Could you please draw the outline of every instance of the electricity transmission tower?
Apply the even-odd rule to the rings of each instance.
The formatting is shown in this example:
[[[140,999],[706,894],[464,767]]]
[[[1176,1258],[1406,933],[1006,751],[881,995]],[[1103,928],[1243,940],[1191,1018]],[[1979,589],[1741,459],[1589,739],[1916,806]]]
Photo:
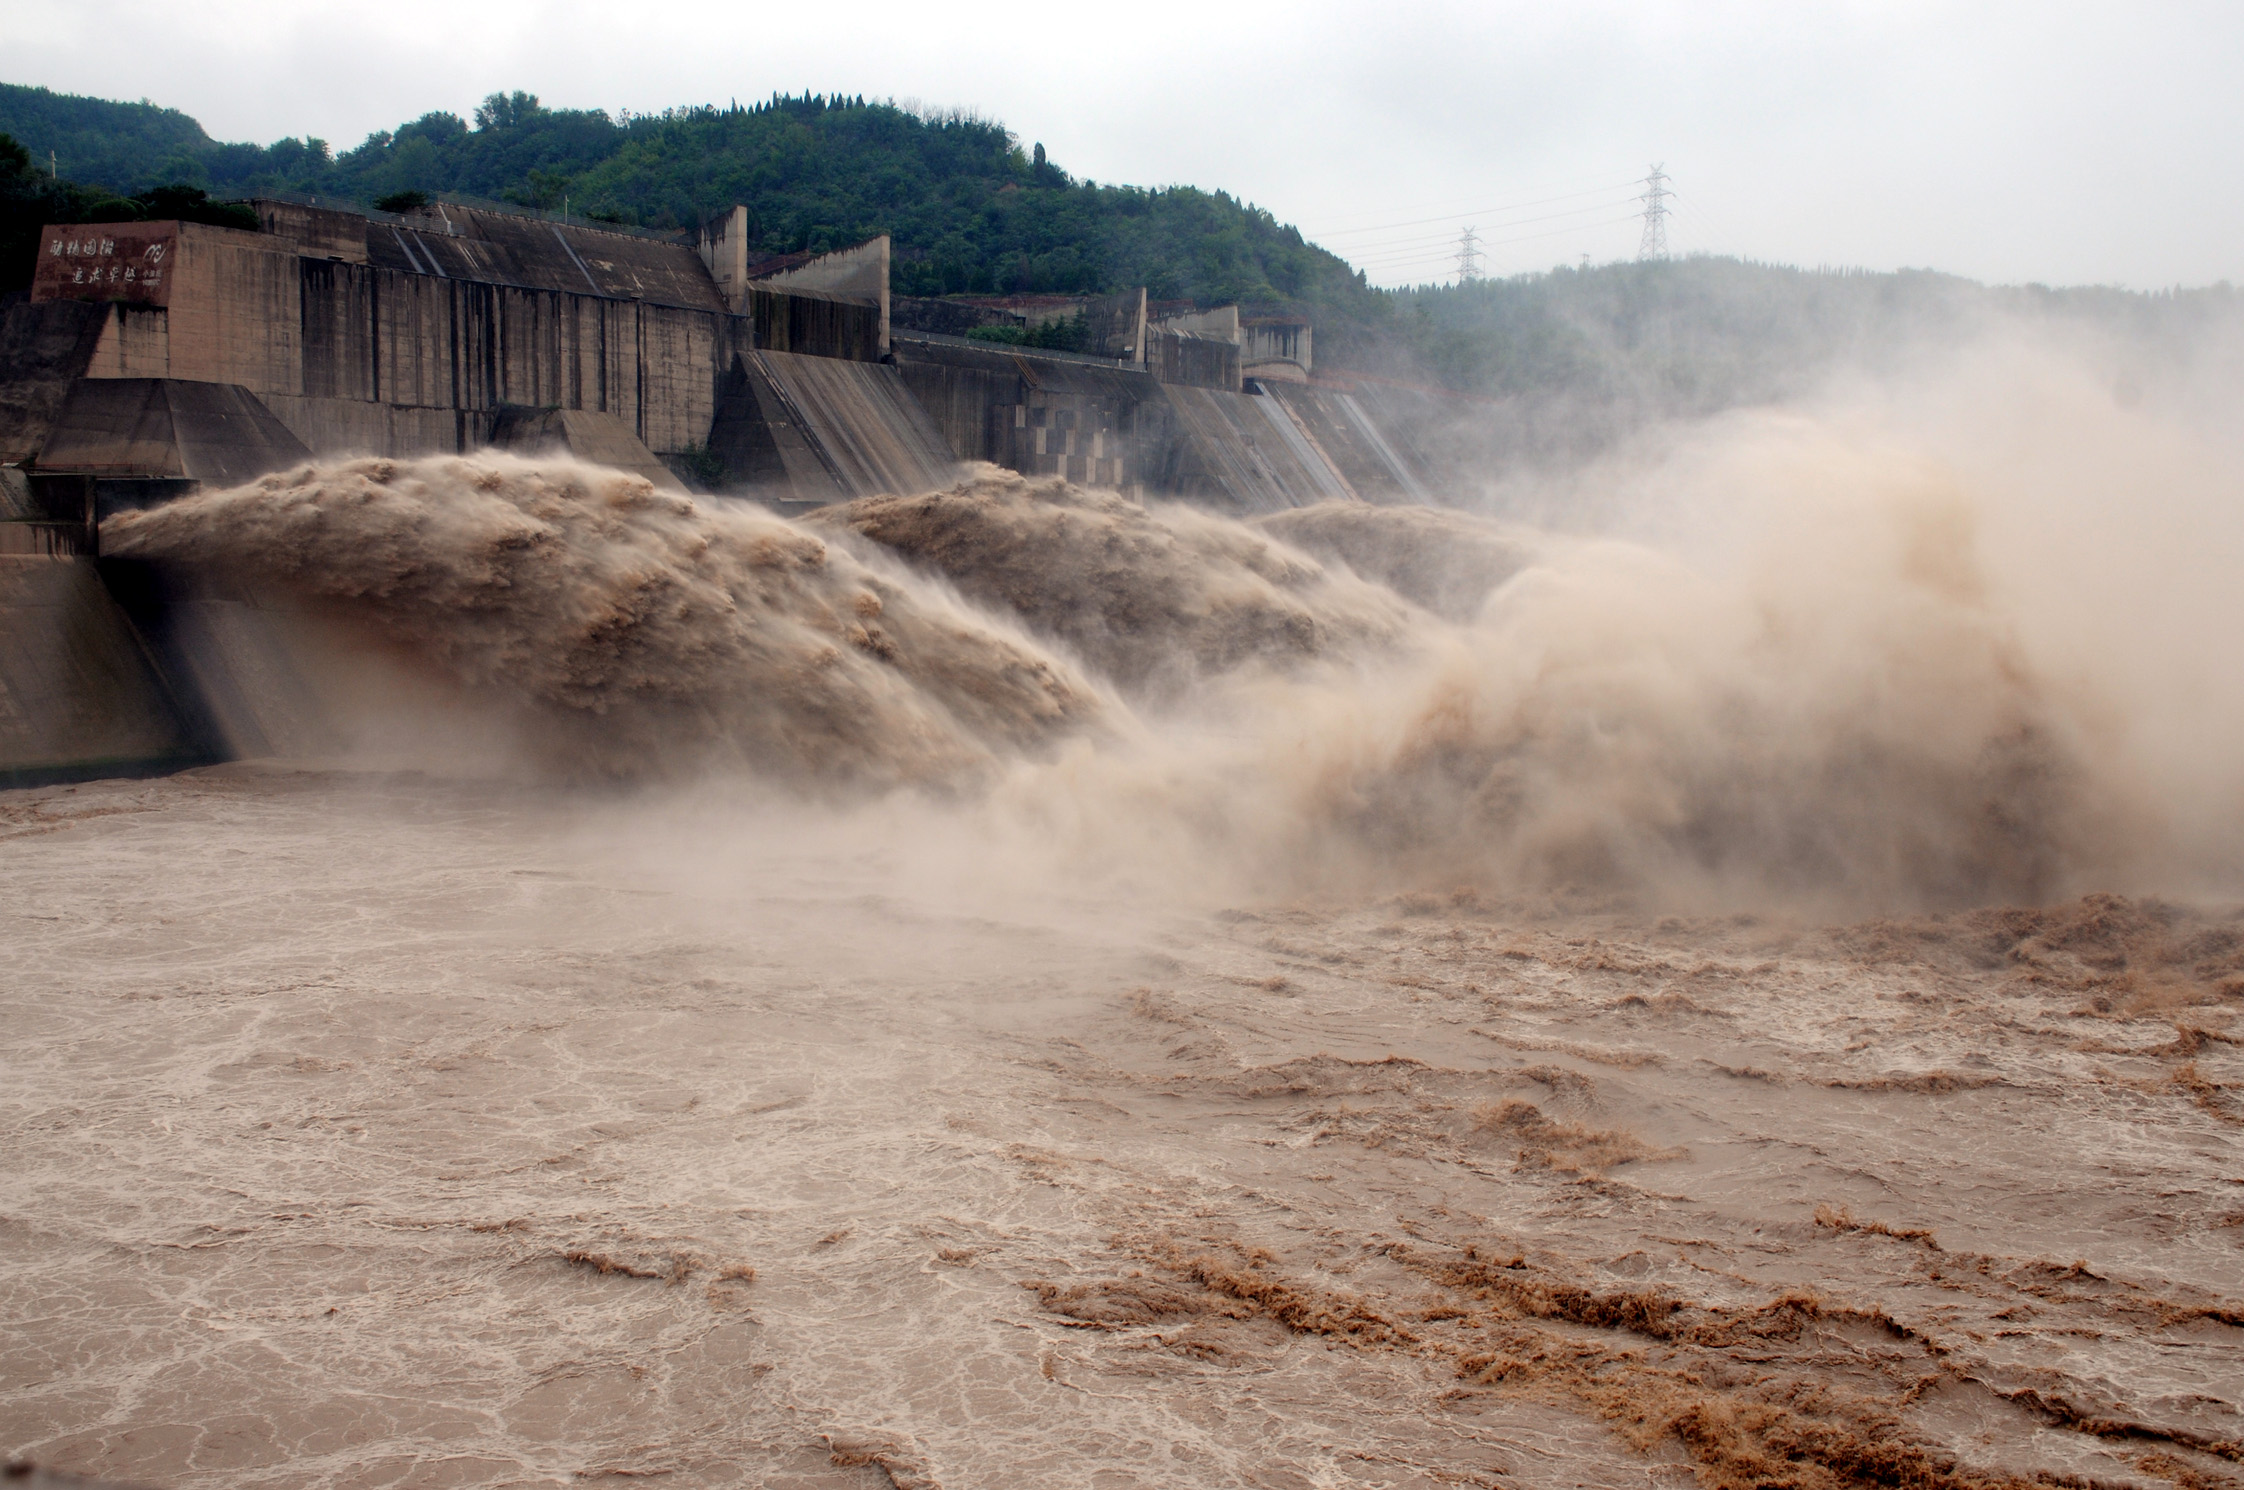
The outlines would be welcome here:
[[[1467,283],[1481,276],[1481,252],[1479,248],[1476,229],[1471,226],[1462,230],[1457,257],[1459,284]]]
[[[1639,200],[1644,204],[1642,233],[1638,254],[1639,260],[1664,259],[1668,254],[1666,222],[1670,210],[1666,199],[1672,194],[1669,190],[1663,164],[1652,165],[1645,181],[1645,191]]]

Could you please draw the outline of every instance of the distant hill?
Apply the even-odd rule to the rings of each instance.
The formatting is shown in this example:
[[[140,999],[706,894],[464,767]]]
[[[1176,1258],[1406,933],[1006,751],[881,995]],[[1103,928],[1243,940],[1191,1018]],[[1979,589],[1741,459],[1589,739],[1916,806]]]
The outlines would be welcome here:
[[[2145,294],[2106,287],[1994,287],[1935,271],[1808,270],[1721,257],[1622,262],[1392,292],[1392,313],[1364,332],[1345,325],[1317,341],[1318,362],[1473,393],[1493,401],[1475,418],[1477,442],[1495,466],[1565,467],[1650,424],[1794,399],[1842,369],[1904,373],[1921,357],[1954,350],[1989,332],[2029,325],[2069,331],[2107,367],[2115,392],[2184,377],[2211,346],[2244,328],[2244,295],[2228,285]]]
[[[1702,404],[1769,400],[1799,391],[1800,375],[1839,360],[1875,366],[1902,353],[1983,330],[1993,317],[2055,318],[2143,339],[2172,338],[2211,315],[2233,311],[2239,299],[2229,287],[2145,294],[2104,287],[1994,287],[1936,271],[1809,270],[1726,258],[1622,262],[1395,292],[1395,330],[1409,345],[1418,367],[1452,386],[1504,397],[1558,389],[1622,398],[1656,386],[1670,390],[1679,413],[1703,412]]]
[[[149,103],[119,103],[52,92],[48,89],[0,84],[0,129],[25,146],[34,169],[44,176],[52,164],[63,178],[121,197],[175,182],[209,186],[215,162],[230,161],[258,147],[224,146],[210,139],[199,124],[183,112]]]

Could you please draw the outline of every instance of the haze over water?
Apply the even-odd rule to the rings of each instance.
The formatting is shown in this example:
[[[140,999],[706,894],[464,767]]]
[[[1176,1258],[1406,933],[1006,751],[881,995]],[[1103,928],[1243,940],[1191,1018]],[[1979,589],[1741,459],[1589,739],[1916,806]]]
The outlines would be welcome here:
[[[1900,378],[1658,432],[1616,456],[1454,509],[1322,508],[1250,522],[981,470],[951,492],[864,500],[799,522],[580,466],[499,456],[325,463],[108,524],[104,547],[182,566],[266,609],[319,698],[296,758],[2,797],[11,1044],[0,1211],[7,1441],[46,1465],[169,1486],[669,1483],[793,1486],[2065,1483],[2234,1484],[2244,1449],[2240,820],[2235,388],[2213,369],[2119,387],[2098,350],[2018,335]]]

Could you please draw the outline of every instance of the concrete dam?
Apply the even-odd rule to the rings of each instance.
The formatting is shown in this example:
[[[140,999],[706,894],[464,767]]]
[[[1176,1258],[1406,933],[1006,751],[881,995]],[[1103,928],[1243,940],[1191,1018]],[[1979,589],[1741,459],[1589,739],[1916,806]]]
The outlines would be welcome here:
[[[710,219],[692,239],[443,203],[399,215],[261,199],[256,232],[181,221],[55,226],[44,230],[32,292],[0,311],[0,786],[158,772],[231,757],[318,752],[307,661],[272,620],[278,597],[223,590],[102,554],[104,519],[329,457],[555,452],[639,474],[667,490],[754,498],[783,512],[952,485],[970,462],[1247,515],[1329,502],[1419,503],[1445,482],[1439,432],[1459,411],[1442,394],[1314,371],[1310,325],[1294,317],[1151,302],[1142,288],[1117,296],[893,297],[886,237],[828,254],[762,255],[748,249],[744,208]],[[1059,318],[1081,327],[1081,352],[1052,351],[974,337],[980,326],[1034,327]]]

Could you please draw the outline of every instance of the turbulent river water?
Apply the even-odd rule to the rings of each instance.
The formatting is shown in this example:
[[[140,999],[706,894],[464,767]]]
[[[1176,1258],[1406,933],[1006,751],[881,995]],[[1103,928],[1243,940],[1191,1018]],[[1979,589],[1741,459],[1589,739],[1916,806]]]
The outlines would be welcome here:
[[[340,711],[330,755],[0,795],[6,1093],[0,1096],[0,1447],[53,1468],[167,1486],[1186,1486],[2239,1484],[2244,1434],[2244,923],[2236,912],[2235,682],[2184,644],[2235,607],[2201,552],[2232,527],[2102,521],[2079,448],[1998,477],[1882,423],[1767,415],[1715,431],[1638,478],[1697,510],[1691,537],[1529,530],[1439,509],[1324,508],[1251,523],[982,470],[950,492],[858,502],[797,523],[588,468],[499,457],[319,465],[110,524],[104,544],[248,588],[318,639],[330,697],[379,689],[384,728]],[[2101,407],[2071,421],[2171,489],[2226,499],[2229,468],[2186,439]]]

